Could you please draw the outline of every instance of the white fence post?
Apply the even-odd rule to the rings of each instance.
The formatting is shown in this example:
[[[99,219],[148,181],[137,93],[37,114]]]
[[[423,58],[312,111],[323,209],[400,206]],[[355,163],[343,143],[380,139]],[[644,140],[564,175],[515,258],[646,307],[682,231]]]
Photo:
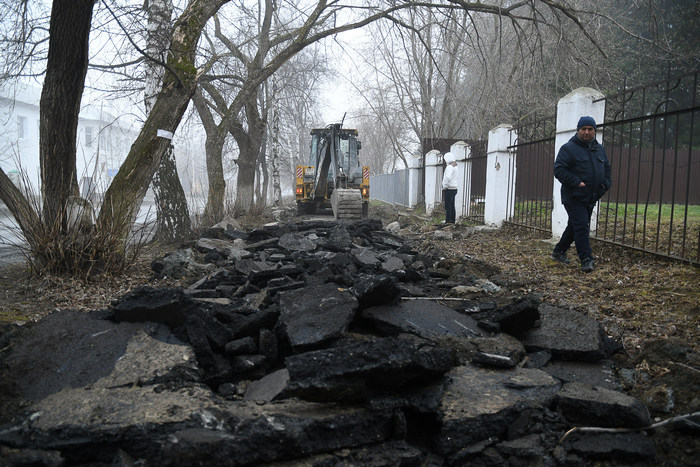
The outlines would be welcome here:
[[[408,175],[409,191],[408,207],[413,208],[418,204],[418,196],[421,185],[422,169],[421,171],[422,162],[422,158],[419,153],[417,157],[408,157],[407,161],[409,176]]]
[[[441,184],[442,180],[442,164],[443,162],[441,153],[436,150],[430,150],[425,157],[425,197],[426,213],[431,215],[435,205],[442,201],[442,188]]]
[[[555,147],[554,158],[558,153],[561,147],[575,134],[578,121],[582,116],[591,116],[600,125],[604,120],[605,102],[601,99],[605,96],[593,88],[578,88],[559,100],[557,110]],[[552,234],[553,238],[560,238],[566,227],[568,220],[568,216],[564,207],[561,203],[561,184],[555,177],[553,189]],[[597,205],[591,220],[591,230],[596,230]],[[597,142],[602,143],[602,131],[596,131]]]
[[[487,169],[484,214],[484,221],[486,225],[494,225],[501,228],[502,223],[513,215],[514,209],[513,203],[508,203],[508,193],[514,193],[514,187],[510,187],[509,184],[515,184],[515,155],[509,151],[511,125],[504,124],[492,129],[489,133],[487,155]],[[509,178],[509,166],[513,166],[513,172]]]
[[[458,189],[457,196],[455,200],[456,218],[458,219],[469,215],[469,203],[471,192],[471,160],[469,160],[471,149],[470,145],[463,141],[459,141],[450,146],[450,151],[453,155],[457,163],[458,181]]]

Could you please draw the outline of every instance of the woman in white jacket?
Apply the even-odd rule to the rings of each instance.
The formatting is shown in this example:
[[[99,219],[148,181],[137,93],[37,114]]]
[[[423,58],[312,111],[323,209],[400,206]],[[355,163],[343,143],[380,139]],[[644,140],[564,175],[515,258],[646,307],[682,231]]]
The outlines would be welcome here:
[[[456,216],[455,201],[458,187],[457,182],[457,164],[453,155],[449,152],[444,155],[443,158],[446,164],[443,176],[442,184],[443,192],[443,197],[446,214],[445,224],[454,224]]]

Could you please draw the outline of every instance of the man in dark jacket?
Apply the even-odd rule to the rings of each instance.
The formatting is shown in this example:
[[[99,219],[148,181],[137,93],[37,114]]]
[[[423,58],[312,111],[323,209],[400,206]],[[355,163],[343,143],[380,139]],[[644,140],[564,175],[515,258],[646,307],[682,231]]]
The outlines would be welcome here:
[[[555,260],[569,264],[566,253],[572,243],[575,243],[578,256],[580,258],[583,271],[590,272],[594,270],[593,257],[589,237],[591,216],[595,205],[611,186],[611,167],[604,148],[596,141],[596,122],[591,116],[580,117],[577,127],[577,133],[566,143],[560,149],[554,164],[554,175],[561,183],[561,199],[568,215],[568,222],[559,242],[554,248],[552,256]]]

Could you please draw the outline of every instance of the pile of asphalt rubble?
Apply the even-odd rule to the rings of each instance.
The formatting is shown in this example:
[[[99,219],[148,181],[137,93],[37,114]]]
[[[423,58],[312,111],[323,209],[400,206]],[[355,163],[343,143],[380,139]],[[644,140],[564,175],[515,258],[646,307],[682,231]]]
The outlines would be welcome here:
[[[497,278],[498,268],[466,258],[446,259],[413,250],[406,240],[384,228],[380,219],[352,222],[318,221],[275,223],[246,233],[230,225],[211,228],[195,243],[152,263],[159,276],[198,275],[188,288],[139,288],[117,300],[109,309],[89,312],[56,311],[34,324],[16,328],[12,346],[2,356],[4,415],[0,429],[1,464],[10,465],[142,465],[146,466],[235,465],[462,465],[466,464],[581,465],[597,462],[653,462],[656,447],[643,429],[651,423],[647,407],[624,393],[610,356],[620,348],[599,323],[575,311],[544,305],[534,298],[507,297]],[[632,428],[618,432],[572,429],[582,426]],[[8,407],[21,407],[9,416]]]

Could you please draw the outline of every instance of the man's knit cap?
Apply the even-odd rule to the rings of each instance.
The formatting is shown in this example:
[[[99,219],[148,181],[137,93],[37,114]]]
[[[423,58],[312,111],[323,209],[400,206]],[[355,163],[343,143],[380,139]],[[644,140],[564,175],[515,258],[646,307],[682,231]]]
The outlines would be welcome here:
[[[577,130],[585,126],[592,126],[595,130],[596,126],[596,122],[592,117],[588,116],[584,116],[579,119],[577,126]]]

